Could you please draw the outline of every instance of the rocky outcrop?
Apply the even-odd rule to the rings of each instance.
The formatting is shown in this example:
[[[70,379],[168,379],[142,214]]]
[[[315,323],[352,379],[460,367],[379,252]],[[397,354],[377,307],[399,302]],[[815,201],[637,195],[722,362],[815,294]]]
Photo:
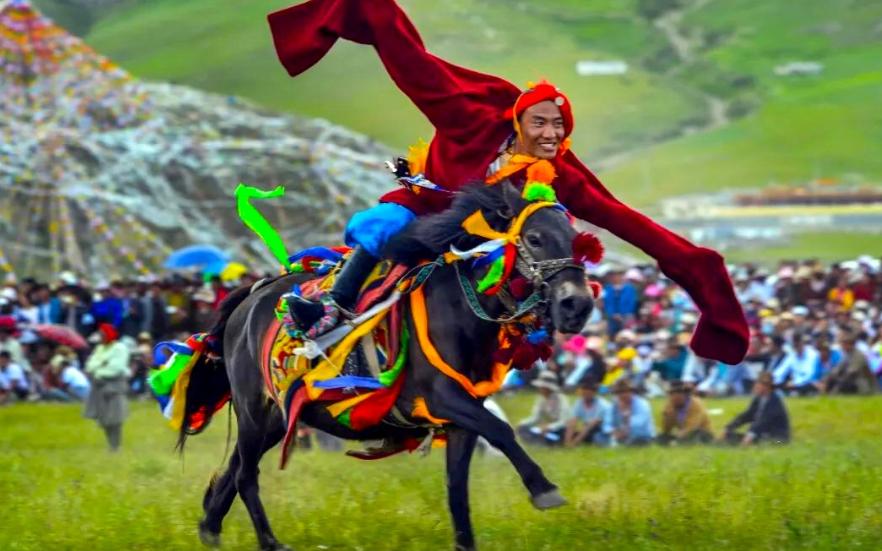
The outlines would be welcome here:
[[[327,122],[272,113],[237,98],[209,94],[185,87],[137,81],[77,39],[53,25],[22,0],[0,5],[0,86],[4,91],[0,106],[0,226],[0,246],[18,273],[70,269],[105,277],[155,271],[169,250],[192,243],[211,243],[228,250],[235,258],[265,269],[273,265],[272,258],[237,218],[232,192],[239,181],[266,188],[285,185],[285,197],[259,206],[279,229],[289,248],[338,242],[345,221],[353,211],[367,206],[394,183],[381,164],[392,153],[369,139]],[[34,28],[40,29],[29,44],[20,37]],[[12,51],[16,44],[25,44],[26,53]],[[24,17],[32,18],[28,26],[16,25]],[[14,59],[26,59],[20,66],[10,65]],[[3,42],[3,33],[18,38]],[[27,52],[45,52],[28,58]]]

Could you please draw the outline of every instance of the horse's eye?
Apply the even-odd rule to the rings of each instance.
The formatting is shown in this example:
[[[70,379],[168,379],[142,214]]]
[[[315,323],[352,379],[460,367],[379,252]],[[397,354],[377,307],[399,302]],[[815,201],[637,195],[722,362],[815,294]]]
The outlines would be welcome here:
[[[542,244],[542,239],[538,234],[530,232],[526,234],[525,239],[528,245],[533,248],[541,248]]]

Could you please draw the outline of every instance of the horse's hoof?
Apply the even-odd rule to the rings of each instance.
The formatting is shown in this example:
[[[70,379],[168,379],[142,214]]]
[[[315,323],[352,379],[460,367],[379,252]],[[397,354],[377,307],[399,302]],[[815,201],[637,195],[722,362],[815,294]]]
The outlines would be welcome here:
[[[221,542],[221,538],[220,533],[216,533],[211,531],[200,523],[199,530],[199,538],[203,545],[214,548],[220,547]]]
[[[262,546],[262,551],[294,551],[291,547],[279,542],[274,542],[263,547]]]
[[[568,502],[560,495],[559,491],[555,488],[535,496],[531,496],[531,503],[536,509],[543,510],[550,509],[562,506]]]
[[[476,546],[472,545],[468,546],[457,544],[454,550],[455,551],[475,551],[477,550]]]

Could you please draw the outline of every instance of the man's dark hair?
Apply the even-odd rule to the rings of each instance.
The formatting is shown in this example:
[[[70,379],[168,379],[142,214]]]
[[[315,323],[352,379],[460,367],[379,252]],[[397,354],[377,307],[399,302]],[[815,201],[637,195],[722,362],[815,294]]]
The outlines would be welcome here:
[[[599,384],[594,377],[586,376],[580,382],[579,387],[585,389],[589,389],[595,391],[599,391]]]

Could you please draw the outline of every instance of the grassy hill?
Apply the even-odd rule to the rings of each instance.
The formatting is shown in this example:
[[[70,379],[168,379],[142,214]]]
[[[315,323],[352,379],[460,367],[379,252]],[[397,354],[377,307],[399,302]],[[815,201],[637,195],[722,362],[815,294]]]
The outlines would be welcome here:
[[[547,76],[570,94],[576,108],[575,151],[601,174],[611,190],[638,207],[651,208],[660,198],[681,193],[781,183],[801,183],[818,177],[863,182],[882,182],[882,111],[878,107],[882,86],[882,3],[856,0],[807,0],[800,2],[763,2],[759,0],[557,0],[513,3],[507,0],[446,0],[443,5],[431,0],[401,0],[432,51],[459,64],[505,76],[517,84]],[[108,9],[70,12],[68,4],[79,0],[37,0],[82,30],[87,41],[140,77],[173,81],[223,93],[243,95],[271,108],[328,118],[400,148],[432,132],[424,119],[393,86],[370,48],[342,42],[319,65],[296,79],[289,78],[273,54],[265,14],[288,5],[293,0],[125,0]],[[623,76],[581,77],[574,72],[577,60],[627,60],[631,69]],[[774,67],[793,61],[816,61],[825,65],[819,76],[775,76]],[[873,236],[858,238],[869,247]]]

